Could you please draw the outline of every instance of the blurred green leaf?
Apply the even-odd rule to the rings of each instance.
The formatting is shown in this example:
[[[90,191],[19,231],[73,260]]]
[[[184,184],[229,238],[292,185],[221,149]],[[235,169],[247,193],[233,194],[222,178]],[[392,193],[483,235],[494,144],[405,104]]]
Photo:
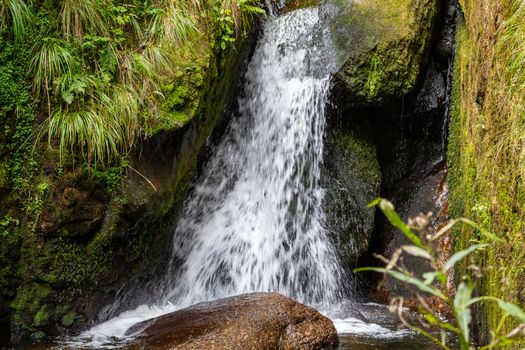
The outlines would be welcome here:
[[[443,272],[445,272],[445,273],[453,267],[460,261],[471,253],[485,246],[483,245],[478,244],[470,247],[464,250],[458,252],[453,255],[452,256],[446,263],[443,268]]]
[[[420,257],[428,260],[433,261],[433,258],[428,251],[419,247],[413,246],[403,246],[402,249],[407,253],[411,255],[416,257]]]
[[[359,268],[354,270],[354,272],[360,272],[369,271],[383,273],[401,281],[411,284],[417,287],[420,291],[428,293],[443,299],[446,299],[446,296],[440,291],[436,288],[431,285],[428,285],[423,281],[419,279],[401,272],[396,271],[392,270],[388,270],[384,268],[376,268],[366,267],[364,268]]]
[[[503,300],[498,300],[497,302],[500,308],[516,319],[523,323],[525,323],[525,314],[522,309],[517,306],[517,305],[507,302],[501,301]]]
[[[414,244],[419,247],[426,250],[428,249],[423,243],[419,237],[409,228],[399,216],[395,210],[394,206],[390,201],[383,199],[379,198],[371,202],[369,206],[372,207],[378,205],[381,210],[393,227],[400,229],[405,236]]]
[[[461,332],[465,342],[468,343],[469,341],[469,326],[472,320],[471,310],[469,306],[472,298],[473,287],[472,283],[461,282],[458,287],[456,293],[454,300],[454,306],[458,325],[462,332]]]

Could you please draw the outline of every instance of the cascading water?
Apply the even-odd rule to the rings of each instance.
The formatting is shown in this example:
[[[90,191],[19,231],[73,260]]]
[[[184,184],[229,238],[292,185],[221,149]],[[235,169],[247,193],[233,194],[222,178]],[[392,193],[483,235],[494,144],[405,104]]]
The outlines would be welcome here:
[[[244,88],[238,100],[238,110],[222,141],[216,148],[185,204],[181,217],[175,229],[173,253],[165,278],[158,283],[159,294],[151,298],[151,304],[125,313],[86,332],[81,336],[94,340],[94,345],[106,342],[113,337],[122,337],[127,329],[135,323],[199,302],[253,291],[276,291],[309,304],[331,304],[342,298],[342,273],[333,248],[328,238],[322,206],[324,192],[320,185],[325,115],[331,76],[336,69],[336,51],[332,43],[328,25],[322,23],[319,8],[306,8],[269,19],[265,22],[259,42],[245,76]]]
[[[245,77],[244,93],[239,99],[239,117],[234,120],[225,137],[206,166],[201,178],[186,204],[175,232],[172,266],[178,261],[184,262],[179,274],[171,268],[167,280],[162,287],[165,291],[164,300],[183,305],[252,291],[277,291],[305,302],[334,301],[340,289],[341,275],[337,260],[326,234],[324,213],[322,209],[323,191],[320,184],[325,119],[324,114],[332,70],[335,66],[333,51],[329,36],[320,24],[317,9],[305,9],[268,21]]]

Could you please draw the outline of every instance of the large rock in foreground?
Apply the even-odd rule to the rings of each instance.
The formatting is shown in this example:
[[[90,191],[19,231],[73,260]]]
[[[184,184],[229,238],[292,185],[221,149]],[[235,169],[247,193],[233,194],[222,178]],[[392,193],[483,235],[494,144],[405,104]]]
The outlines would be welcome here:
[[[199,304],[134,326],[129,332],[143,331],[136,348],[159,349],[204,349],[227,350],[231,349],[272,350],[304,350],[335,349],[338,344],[338,336],[332,321],[322,315],[316,310],[276,293],[254,293]]]

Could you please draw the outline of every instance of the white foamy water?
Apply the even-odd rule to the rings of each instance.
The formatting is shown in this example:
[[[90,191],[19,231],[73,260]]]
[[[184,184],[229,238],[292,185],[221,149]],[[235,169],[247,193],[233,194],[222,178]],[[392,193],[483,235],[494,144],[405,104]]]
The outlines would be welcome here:
[[[178,310],[180,307],[170,304],[166,304],[161,306],[153,305],[142,305],[135,309],[124,312],[112,319],[96,326],[85,332],[79,337],[80,343],[87,342],[87,346],[96,348],[106,346],[112,347],[120,342],[133,339],[134,334],[126,335],[126,331],[134,325],[143,321],[155,318]]]
[[[341,319],[335,319],[332,320],[337,331],[341,335],[348,335],[358,337],[365,337],[379,339],[390,339],[403,338],[413,336],[414,333],[407,329],[393,330],[382,326],[378,324],[365,322],[355,318]]]
[[[243,96],[239,98],[239,116],[230,127],[224,139],[206,166],[204,173],[187,202],[175,232],[173,261],[184,261],[182,268],[173,263],[174,268],[168,275],[169,279],[164,285],[164,300],[182,305],[254,291],[270,291],[279,292],[306,302],[328,301],[337,297],[341,281],[340,270],[335,253],[327,237],[322,203],[324,192],[320,185],[325,119],[324,113],[333,65],[331,52],[333,48],[320,23],[317,8],[293,12],[268,22],[247,71]]]

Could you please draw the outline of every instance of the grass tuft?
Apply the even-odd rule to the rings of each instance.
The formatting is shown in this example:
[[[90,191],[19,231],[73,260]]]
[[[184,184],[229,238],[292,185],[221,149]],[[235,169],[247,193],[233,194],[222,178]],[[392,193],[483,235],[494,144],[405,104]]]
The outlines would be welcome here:
[[[54,38],[44,38],[33,47],[34,56],[30,66],[33,77],[33,90],[37,96],[44,95],[47,99],[50,104],[49,94],[55,81],[66,74],[71,74],[77,68],[79,63],[73,54],[70,48],[65,45],[61,40]]]
[[[63,35],[67,38],[73,37],[82,38],[87,29],[91,33],[97,33],[103,35],[107,35],[109,31],[108,24],[108,19],[103,15],[102,6],[107,5],[105,1],[89,0],[63,0],[60,15],[61,28]]]
[[[0,26],[5,27],[12,25],[16,38],[22,38],[35,17],[40,31],[47,35],[37,39],[32,51],[33,56],[30,62],[33,94],[39,104],[47,110],[47,132],[50,145],[57,145],[62,155],[67,152],[79,155],[90,162],[106,165],[125,156],[134,144],[158,123],[166,119],[167,112],[161,110],[165,97],[162,90],[177,78],[180,62],[188,59],[189,44],[207,36],[216,37],[219,25],[215,17],[211,16],[216,7],[226,6],[235,14],[239,28],[244,28],[253,15],[264,13],[256,0],[215,0],[208,2],[193,0],[118,1],[114,0],[65,0],[56,5],[57,9],[52,9],[53,5],[17,0],[0,0]],[[36,18],[32,13],[33,8],[37,13]]]
[[[30,26],[31,26],[34,18],[33,14],[29,7],[24,0],[0,0],[0,27],[6,28],[11,23],[16,41],[21,41],[26,35]]]

